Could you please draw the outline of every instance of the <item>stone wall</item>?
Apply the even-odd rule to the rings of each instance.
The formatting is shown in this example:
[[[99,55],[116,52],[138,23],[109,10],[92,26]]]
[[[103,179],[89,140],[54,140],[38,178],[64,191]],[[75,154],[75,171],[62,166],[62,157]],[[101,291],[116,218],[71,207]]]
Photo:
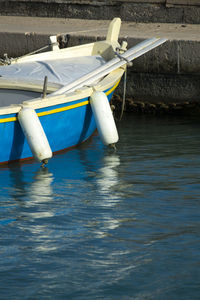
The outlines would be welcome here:
[[[181,23],[200,24],[200,0],[93,0],[25,0],[0,0],[0,14],[3,15],[50,17],[56,17],[88,19],[111,19],[116,16],[121,17],[122,21],[143,22]]]

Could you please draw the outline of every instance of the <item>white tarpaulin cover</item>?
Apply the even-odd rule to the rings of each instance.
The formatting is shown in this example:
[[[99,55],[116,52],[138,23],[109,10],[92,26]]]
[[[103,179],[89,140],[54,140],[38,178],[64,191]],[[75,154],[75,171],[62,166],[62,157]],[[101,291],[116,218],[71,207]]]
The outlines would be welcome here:
[[[16,63],[6,66],[0,67],[0,77],[5,78],[11,78],[15,79],[22,80],[44,81],[44,77],[48,75],[48,82],[58,84],[62,86],[70,83],[88,73],[92,71],[105,63],[105,60],[99,55],[94,56],[77,57],[65,59],[41,61],[30,62],[20,63]]]

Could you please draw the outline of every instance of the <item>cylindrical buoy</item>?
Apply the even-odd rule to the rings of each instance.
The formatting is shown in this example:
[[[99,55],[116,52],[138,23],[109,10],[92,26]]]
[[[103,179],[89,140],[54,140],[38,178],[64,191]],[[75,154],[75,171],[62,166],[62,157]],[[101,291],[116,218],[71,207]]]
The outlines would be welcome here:
[[[90,98],[90,102],[91,106],[94,116],[99,134],[102,141],[105,145],[115,144],[119,139],[118,133],[110,106],[108,99],[104,92],[97,91],[93,92],[93,93]]]
[[[27,140],[34,157],[38,161],[46,163],[48,159],[52,157],[52,152],[50,147],[46,136],[42,126],[38,117],[34,109],[26,107],[24,107],[19,111],[18,116],[18,120],[21,126],[25,136]]]

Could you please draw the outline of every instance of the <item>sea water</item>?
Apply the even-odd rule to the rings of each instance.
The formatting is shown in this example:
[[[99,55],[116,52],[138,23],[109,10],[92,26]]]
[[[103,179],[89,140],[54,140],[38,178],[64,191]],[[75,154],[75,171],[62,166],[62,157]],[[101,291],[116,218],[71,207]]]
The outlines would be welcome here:
[[[45,169],[35,162],[19,163],[0,168],[0,299],[140,299],[200,299],[200,123],[199,118],[185,117],[162,117],[125,115],[122,121],[117,123],[120,139],[116,151],[104,147],[97,135],[80,147],[56,156],[51,160]]]

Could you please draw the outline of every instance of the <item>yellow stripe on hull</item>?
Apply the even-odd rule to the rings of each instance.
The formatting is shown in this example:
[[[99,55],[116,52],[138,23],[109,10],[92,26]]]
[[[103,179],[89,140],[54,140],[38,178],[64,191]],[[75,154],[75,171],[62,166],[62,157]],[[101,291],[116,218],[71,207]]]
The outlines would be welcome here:
[[[54,109],[48,111],[37,113],[38,117],[44,116],[61,112],[69,110],[83,106],[90,104],[88,100],[85,101],[75,104],[71,105],[60,108]],[[0,119],[0,123],[5,123],[10,122],[17,121],[17,117],[10,117],[12,118],[8,118]],[[118,85],[120,81],[120,79],[110,90],[105,93],[107,96],[111,94],[116,88]]]

